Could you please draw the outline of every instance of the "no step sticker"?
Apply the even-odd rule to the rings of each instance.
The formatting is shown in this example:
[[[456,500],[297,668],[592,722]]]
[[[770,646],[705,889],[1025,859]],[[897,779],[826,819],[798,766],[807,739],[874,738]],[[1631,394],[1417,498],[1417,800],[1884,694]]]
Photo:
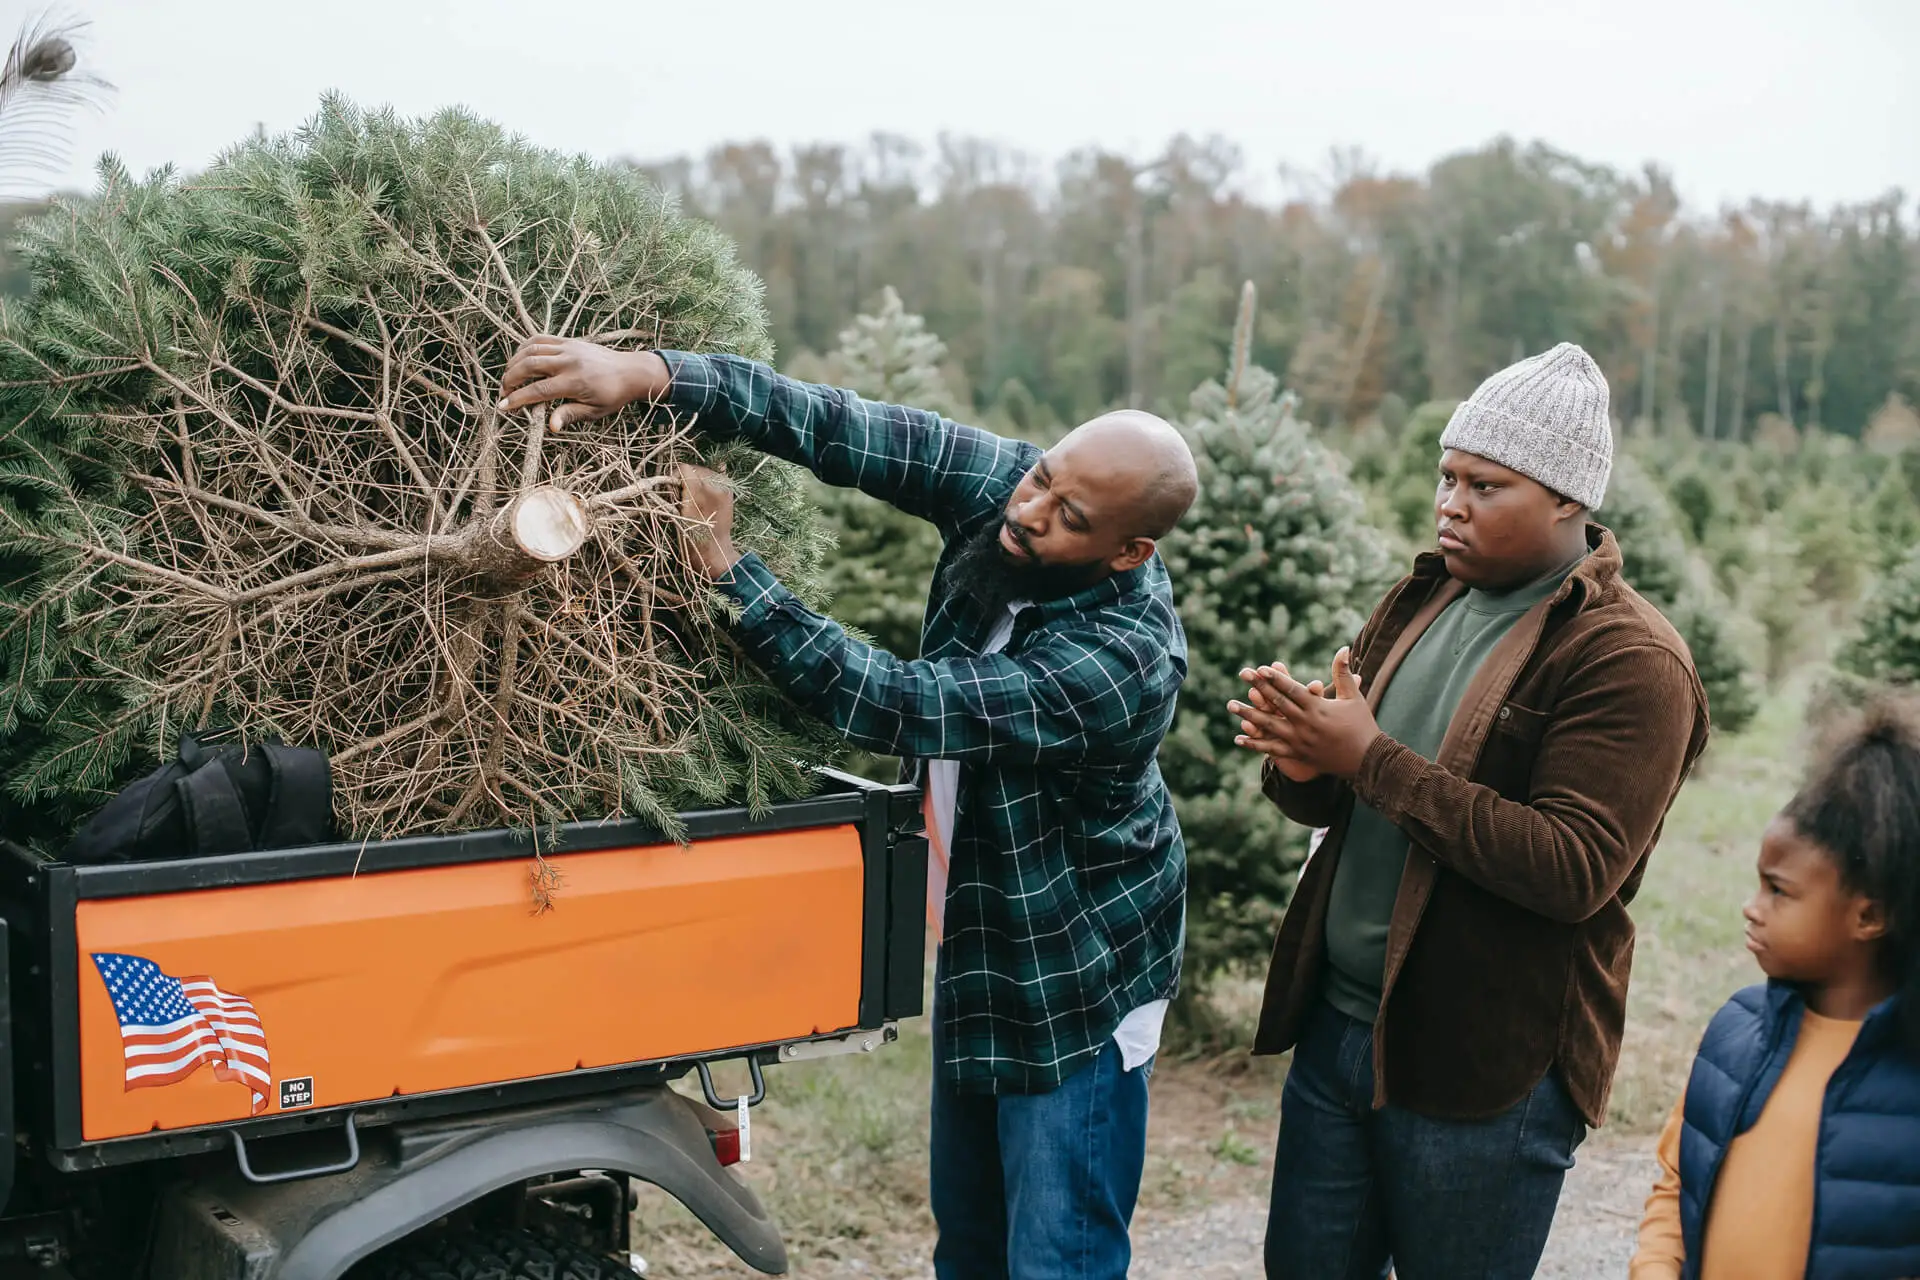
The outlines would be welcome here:
[[[301,1077],[282,1080],[279,1085],[279,1109],[284,1110],[300,1109],[312,1106],[314,1101],[313,1077]]]

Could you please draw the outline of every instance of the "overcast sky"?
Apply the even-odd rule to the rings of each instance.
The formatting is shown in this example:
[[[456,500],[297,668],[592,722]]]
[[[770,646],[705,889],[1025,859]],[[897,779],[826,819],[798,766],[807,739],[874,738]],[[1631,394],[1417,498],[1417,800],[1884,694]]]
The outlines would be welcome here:
[[[1390,169],[1417,170],[1441,156],[1508,132],[1624,168],[1654,160],[1670,167],[1697,209],[1756,195],[1830,203],[1920,187],[1920,0],[1175,0],[1171,3],[980,0],[935,5],[904,0],[715,0],[677,5],[638,0],[66,0],[92,23],[85,54],[116,90],[103,111],[81,122],[66,182],[88,185],[93,156],[112,149],[137,170],[168,162],[194,168],[262,122],[272,131],[297,126],[329,87],[413,114],[462,103],[545,145],[602,156],[664,157],[735,139],[858,141],[879,128],[929,141],[943,130],[995,138],[1049,160],[1088,143],[1146,155],[1175,132],[1225,134],[1241,145],[1257,180],[1286,162],[1313,169],[1333,146],[1358,145]]]

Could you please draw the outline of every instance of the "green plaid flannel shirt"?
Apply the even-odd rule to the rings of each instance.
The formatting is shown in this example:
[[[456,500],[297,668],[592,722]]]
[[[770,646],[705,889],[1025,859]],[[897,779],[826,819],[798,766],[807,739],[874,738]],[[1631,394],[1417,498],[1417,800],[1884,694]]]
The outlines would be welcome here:
[[[720,587],[743,609],[734,634],[754,660],[797,701],[861,747],[908,760],[961,761],[935,1007],[942,1079],[967,1092],[1028,1093],[1050,1090],[1092,1060],[1133,1008],[1176,994],[1184,936],[1186,852],[1156,757],[1188,666],[1186,646],[1165,568],[1158,558],[1073,596],[1023,609],[1004,651],[980,656],[994,620],[935,582],[925,620],[922,659],[907,662],[852,638],[836,623],[805,607],[750,553]],[[695,415],[706,434],[739,439],[935,523],[947,541],[941,572],[966,537],[1000,515],[1041,450],[914,409],[868,402],[850,392],[802,383],[742,358],[662,352],[673,374],[668,407]]]

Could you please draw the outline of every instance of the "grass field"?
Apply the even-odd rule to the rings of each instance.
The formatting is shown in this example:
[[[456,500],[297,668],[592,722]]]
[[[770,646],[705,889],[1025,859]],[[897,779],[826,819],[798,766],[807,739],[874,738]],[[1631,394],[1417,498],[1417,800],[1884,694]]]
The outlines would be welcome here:
[[[1704,1022],[1733,990],[1759,977],[1742,944],[1741,906],[1751,887],[1759,832],[1792,791],[1803,763],[1805,709],[1818,672],[1809,668],[1771,696],[1757,722],[1741,735],[1718,738],[1677,802],[1634,909],[1638,938],[1626,1041],[1608,1129],[1628,1133],[1656,1130],[1674,1101]],[[759,1191],[786,1231],[796,1275],[925,1275],[933,1225],[926,1206],[926,1124],[930,1058],[924,1019],[903,1026],[900,1042],[874,1055],[780,1068],[769,1074],[769,1100],[755,1113],[755,1161],[741,1173]],[[1265,1195],[1283,1064],[1235,1053],[1207,1059],[1164,1056],[1154,1079],[1153,1117],[1140,1211],[1146,1222],[1194,1212],[1218,1199]],[[644,1196],[636,1226],[636,1245],[657,1277],[749,1275],[663,1194]],[[1250,1035],[1257,986],[1250,981],[1226,984],[1214,995],[1224,1015]]]
[[[1733,991],[1762,977],[1743,944],[1742,906],[1756,883],[1755,863],[1761,832],[1796,787],[1805,763],[1805,708],[1818,676],[1810,668],[1767,702],[1759,718],[1744,734],[1716,739],[1700,771],[1678,798],[1633,911],[1638,933],[1625,1041],[1609,1124],[1631,1130],[1657,1130],[1676,1100],[1705,1022]]]

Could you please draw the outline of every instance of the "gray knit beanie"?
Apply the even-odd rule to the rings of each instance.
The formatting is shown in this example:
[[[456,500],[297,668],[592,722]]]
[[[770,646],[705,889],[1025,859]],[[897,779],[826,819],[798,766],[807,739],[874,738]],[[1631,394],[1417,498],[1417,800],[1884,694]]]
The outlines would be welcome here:
[[[1576,344],[1562,343],[1547,352],[1527,358],[1489,377],[1456,409],[1442,435],[1440,446],[1482,457],[1517,472],[1593,510],[1601,507],[1613,463],[1608,382],[1591,357]]]

